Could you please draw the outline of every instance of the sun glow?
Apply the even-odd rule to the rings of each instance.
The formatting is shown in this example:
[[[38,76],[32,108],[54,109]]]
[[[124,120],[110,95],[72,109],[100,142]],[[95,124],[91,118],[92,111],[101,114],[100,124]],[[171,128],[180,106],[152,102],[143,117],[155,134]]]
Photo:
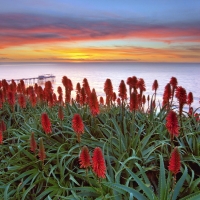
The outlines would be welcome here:
[[[78,48],[73,46],[74,45],[69,46],[58,43],[55,43],[53,46],[49,44],[45,44],[25,45],[18,47],[12,47],[0,49],[0,53],[3,59],[2,60],[6,62],[69,62],[107,62],[111,61],[134,62],[180,62],[180,60],[183,62],[199,62],[199,57],[197,53],[189,51],[185,48],[181,49],[179,48],[155,47],[123,46],[117,46],[115,47],[111,46],[85,47],[81,47],[81,43],[77,44]]]

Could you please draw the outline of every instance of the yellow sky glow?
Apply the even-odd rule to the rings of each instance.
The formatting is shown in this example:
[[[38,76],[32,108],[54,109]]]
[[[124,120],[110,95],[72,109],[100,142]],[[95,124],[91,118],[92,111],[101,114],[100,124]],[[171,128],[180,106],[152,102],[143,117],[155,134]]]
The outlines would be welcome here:
[[[180,62],[180,60],[183,62],[199,62],[200,60],[198,53],[194,54],[194,51],[191,56],[192,57],[188,56],[188,51],[183,49],[161,49],[157,48],[135,47],[98,47],[93,48],[88,47],[84,48],[65,47],[57,45],[53,46],[46,45],[42,46],[41,44],[37,46],[38,47],[25,45],[17,47],[11,47],[3,49],[0,49],[0,54],[5,57],[5,61],[20,62],[22,61],[27,62],[53,62],[51,61],[60,62],[67,62],[104,61],[127,61],[150,62]]]

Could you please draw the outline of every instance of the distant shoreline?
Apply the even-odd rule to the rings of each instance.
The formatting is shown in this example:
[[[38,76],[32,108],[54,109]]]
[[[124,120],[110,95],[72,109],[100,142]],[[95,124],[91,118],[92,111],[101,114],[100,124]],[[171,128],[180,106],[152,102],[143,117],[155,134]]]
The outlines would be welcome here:
[[[197,65],[199,64],[200,66],[200,62],[136,62],[132,61],[128,62],[127,60],[127,62],[121,61],[122,62],[118,61],[113,61],[111,62],[108,61],[104,62],[0,62],[0,65],[11,64],[55,64],[59,63],[60,64],[156,64],[154,65],[161,64],[182,64],[180,65],[187,64],[192,64]]]

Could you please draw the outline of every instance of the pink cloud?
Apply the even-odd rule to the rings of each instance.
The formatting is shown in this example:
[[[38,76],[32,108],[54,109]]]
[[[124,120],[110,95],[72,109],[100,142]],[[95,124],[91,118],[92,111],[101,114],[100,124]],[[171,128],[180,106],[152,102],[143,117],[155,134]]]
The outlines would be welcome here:
[[[111,40],[115,39],[122,40],[126,38],[143,39],[154,41],[161,41],[170,44],[176,42],[193,42],[200,43],[200,34],[199,36],[200,28],[198,23],[188,24],[176,24],[170,25],[154,24],[142,23],[135,21],[111,20],[102,20],[80,19],[69,17],[62,17],[43,16],[15,14],[7,15],[9,14],[0,14],[0,48],[4,48],[29,44],[52,43],[65,42],[88,41]]]

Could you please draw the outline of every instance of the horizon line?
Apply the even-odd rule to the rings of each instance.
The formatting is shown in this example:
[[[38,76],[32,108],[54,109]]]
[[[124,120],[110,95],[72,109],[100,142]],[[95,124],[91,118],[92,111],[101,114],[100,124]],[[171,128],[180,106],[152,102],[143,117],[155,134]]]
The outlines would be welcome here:
[[[60,62],[52,61],[48,62],[40,61],[11,61],[1,62],[0,60],[0,65],[3,64],[24,64],[28,63],[35,64],[43,64],[47,63],[48,64],[53,63],[51,64],[56,63],[63,64],[67,63],[72,64],[90,64],[95,63],[93,64],[98,63],[116,63],[114,64],[120,63],[124,63],[128,64],[128,63],[132,64],[136,63],[159,64],[159,63],[166,64],[200,64],[200,62],[170,62],[162,61],[164,62],[159,62],[153,61],[155,62],[138,61],[72,61]]]

